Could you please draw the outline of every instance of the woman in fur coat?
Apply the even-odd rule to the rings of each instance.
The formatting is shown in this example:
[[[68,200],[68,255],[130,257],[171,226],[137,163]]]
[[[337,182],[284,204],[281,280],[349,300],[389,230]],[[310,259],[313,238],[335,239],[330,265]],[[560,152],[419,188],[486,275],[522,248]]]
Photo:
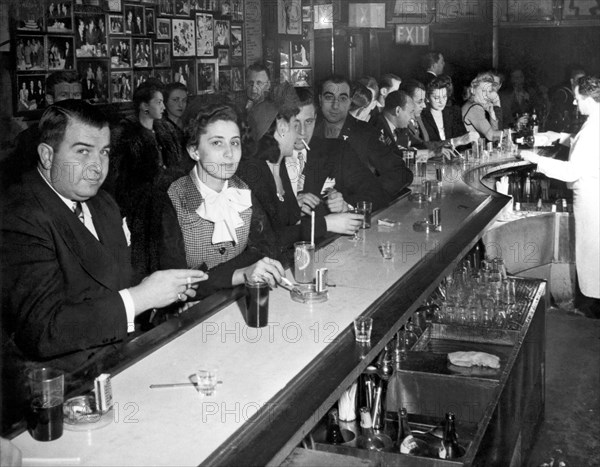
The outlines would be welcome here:
[[[162,117],[164,109],[162,86],[153,79],[139,86],[134,93],[133,100],[136,114],[134,118],[124,122],[114,145],[115,165],[117,172],[115,186],[115,196],[131,234],[131,258],[135,273],[141,278],[159,269],[159,253],[161,238],[162,213],[164,204],[169,202],[166,193],[170,183],[188,172],[193,165],[193,161],[185,154],[177,134],[169,123],[163,122]]]

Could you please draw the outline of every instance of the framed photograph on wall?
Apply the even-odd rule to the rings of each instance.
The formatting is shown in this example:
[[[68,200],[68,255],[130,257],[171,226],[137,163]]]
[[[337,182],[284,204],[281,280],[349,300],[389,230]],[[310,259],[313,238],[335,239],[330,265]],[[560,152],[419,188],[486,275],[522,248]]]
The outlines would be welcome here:
[[[144,7],[140,5],[125,4],[124,9],[124,25],[125,33],[136,35],[145,35],[145,22]]]
[[[23,75],[19,74],[17,77],[17,85],[15,99],[15,104],[16,114],[22,114],[34,110],[42,108],[45,106],[45,74],[27,74]]]
[[[128,37],[109,38],[111,70],[127,68],[132,68],[131,59],[131,38]]]
[[[75,21],[76,26],[75,37],[75,49],[77,58],[108,57],[107,47],[106,20],[106,15],[102,14],[75,14]]]
[[[109,12],[122,12],[122,0],[107,0],[107,8]]]
[[[151,70],[134,70],[133,73],[133,92],[136,92],[135,91],[138,87],[149,79],[151,75]]]
[[[217,49],[217,55],[218,63],[219,67],[226,67],[230,65],[230,56],[229,49],[227,48],[219,48],[221,49]]]
[[[153,56],[152,49],[152,40],[148,38],[132,38],[132,48],[133,66],[137,68],[143,68],[152,67],[152,60]]]
[[[146,7],[145,10],[145,23],[146,33],[147,35],[151,35],[155,34],[155,12],[154,8],[150,8]]]
[[[290,69],[288,68],[281,68],[280,71],[280,83],[289,82],[291,82]]]
[[[282,40],[279,45],[280,68],[288,68],[291,66],[290,55],[290,41]]]
[[[45,7],[43,2],[29,2],[21,1],[19,2],[14,2],[14,14],[15,24],[17,31],[32,32],[42,32],[44,28]]]
[[[291,69],[291,82],[294,87],[310,87],[312,84],[312,69]]]
[[[218,69],[218,63],[216,58],[214,59],[199,59],[197,62],[197,80],[198,84],[197,89],[198,94],[214,93],[217,89]]]
[[[219,68],[218,83],[218,87],[219,91],[224,92],[228,92],[232,91],[232,74],[231,69],[223,70]]]
[[[185,85],[188,90],[188,94],[196,94],[196,59],[178,60],[172,60],[173,78],[173,82],[178,82]]]
[[[128,102],[132,101],[133,90],[132,87],[132,71],[119,71],[117,72],[111,72],[111,103]]]
[[[171,67],[171,43],[160,43],[154,42],[153,57],[155,67]]]
[[[175,0],[175,12],[174,14],[178,16],[183,16],[187,17],[190,16],[191,10],[191,0]]]
[[[123,15],[108,15],[109,31],[110,35],[115,35],[124,34],[124,20]]]
[[[47,54],[46,49],[45,37],[42,35],[18,35],[16,38],[15,53],[16,51],[16,67],[17,71],[43,71],[47,69],[46,58]]]
[[[171,39],[171,20],[163,18],[157,18],[156,37],[158,39]]]
[[[50,2],[47,7],[46,14],[46,27],[48,33],[69,33],[73,32],[73,3],[70,1],[65,1],[61,2]]]
[[[301,34],[302,14],[301,0],[277,0],[278,30],[278,34]]]
[[[176,18],[172,20],[172,33],[173,55],[175,57],[182,57],[195,56],[196,54],[195,25],[193,20],[186,20]]]
[[[230,43],[230,21],[226,20],[214,20],[214,41],[216,47],[229,47]]]
[[[172,82],[172,70],[171,68],[167,68],[163,69],[155,68],[153,71],[153,76],[161,81],[164,85],[168,84]]]
[[[197,51],[197,55],[200,57],[210,57],[214,56],[214,42],[213,19],[213,15],[208,13],[196,13],[195,21],[196,23]]]
[[[82,99],[86,100],[92,103],[104,103],[108,102],[109,90],[108,60],[77,60],[77,68],[81,77],[82,87]]]
[[[292,49],[291,55],[292,57],[292,67],[310,67],[310,60],[309,56],[310,50],[310,46],[309,42],[297,41],[292,41],[291,45]]]
[[[172,16],[174,13],[174,8],[173,0],[158,0],[158,12],[159,16]]]
[[[230,36],[231,44],[231,54],[232,62],[237,62],[243,60],[243,34],[242,25],[232,24],[231,27],[231,38]]]
[[[74,40],[72,36],[48,36],[47,41],[47,57],[48,69],[49,71],[60,70],[70,70],[74,69]]]
[[[232,91],[242,91],[245,89],[244,84],[244,67],[233,67],[231,70]]]

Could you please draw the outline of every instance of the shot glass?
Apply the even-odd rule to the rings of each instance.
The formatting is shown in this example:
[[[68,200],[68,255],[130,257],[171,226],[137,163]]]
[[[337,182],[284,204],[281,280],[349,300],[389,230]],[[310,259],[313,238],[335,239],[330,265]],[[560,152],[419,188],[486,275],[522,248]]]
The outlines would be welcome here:
[[[29,409],[27,415],[27,419],[28,431],[35,440],[40,441],[51,441],[60,438],[63,433],[63,413],[64,391],[64,375],[62,371],[51,368],[40,368],[27,371],[27,379],[29,387]]]
[[[356,209],[358,213],[363,214],[363,221],[361,227],[363,229],[367,229],[371,227],[372,202],[368,201],[358,201]]]
[[[379,245],[379,249],[383,258],[387,260],[392,259],[393,259],[395,247],[395,244],[389,241],[385,241]]]
[[[369,317],[359,317],[354,320],[355,338],[356,342],[361,343],[370,343],[371,333],[372,331],[373,319]]]
[[[198,390],[201,396],[205,397],[214,395],[216,387],[218,382],[217,375],[217,370],[213,368],[209,369],[201,369],[196,372],[197,380]]]
[[[315,246],[310,242],[303,241],[294,243],[295,252],[294,257],[294,277],[297,283],[313,283],[315,276]]]
[[[428,152],[422,152],[420,150],[416,157],[416,161],[415,166],[416,171],[415,176],[423,180],[427,178],[427,166]]]

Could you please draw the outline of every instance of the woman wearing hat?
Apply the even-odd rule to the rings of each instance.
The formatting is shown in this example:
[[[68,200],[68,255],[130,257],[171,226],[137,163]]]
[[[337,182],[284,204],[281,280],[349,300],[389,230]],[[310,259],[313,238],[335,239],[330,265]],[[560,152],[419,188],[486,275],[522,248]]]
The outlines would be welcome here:
[[[163,219],[163,248],[161,258],[161,267],[182,266],[207,269],[209,277],[198,290],[199,296],[207,296],[217,290],[243,284],[246,277],[260,276],[271,285],[280,282],[284,271],[280,263],[275,258],[278,252],[276,241],[263,212],[247,185],[235,175],[241,156],[241,142],[238,115],[232,107],[220,104],[208,104],[200,108],[186,128],[187,152],[196,163],[190,173],[174,181],[168,189],[168,195],[175,210],[166,210]]]
[[[483,137],[490,141],[500,140],[502,132],[500,129],[500,116],[497,116],[494,108],[499,101],[497,90],[499,85],[494,81],[494,77],[489,73],[481,73],[471,83],[469,99],[465,103],[462,108],[462,112],[463,122],[468,132],[476,131]]]

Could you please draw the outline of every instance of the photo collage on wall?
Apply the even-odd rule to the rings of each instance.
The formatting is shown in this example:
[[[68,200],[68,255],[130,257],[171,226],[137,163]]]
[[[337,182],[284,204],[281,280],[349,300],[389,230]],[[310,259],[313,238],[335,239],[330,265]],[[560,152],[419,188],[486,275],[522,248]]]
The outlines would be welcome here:
[[[38,5],[28,1],[18,5],[13,19],[16,62],[16,113],[21,115],[46,107],[45,82],[50,73],[61,70],[76,70],[81,77],[83,98],[97,104],[131,102],[134,90],[151,76],[157,78],[165,84],[175,81],[185,84],[190,95],[226,91],[244,91],[243,0],[106,0],[94,6],[75,0],[56,1],[46,0]]]
[[[310,6],[301,6],[300,0],[278,0],[278,30],[279,34],[278,51],[272,58],[279,61],[279,79],[282,83],[286,81],[297,87],[311,87],[313,83],[313,61],[311,55],[311,14]]]

